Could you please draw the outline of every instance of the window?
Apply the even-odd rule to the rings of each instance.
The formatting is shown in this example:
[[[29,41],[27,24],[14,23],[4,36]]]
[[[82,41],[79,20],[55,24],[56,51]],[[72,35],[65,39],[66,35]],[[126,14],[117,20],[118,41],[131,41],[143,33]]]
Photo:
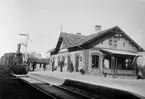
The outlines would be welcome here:
[[[118,43],[118,39],[114,37],[112,38],[110,38],[109,41],[109,45],[112,47],[117,47]]]
[[[133,61],[129,58],[125,59],[125,57],[121,57],[123,58],[118,58],[117,65],[118,63],[118,70],[132,70],[133,68],[132,67],[134,66],[131,66],[131,61]]]
[[[112,39],[109,39],[109,45],[112,45]]]
[[[117,44],[117,39],[114,39],[114,45],[116,48]]]
[[[82,61],[82,56],[80,56],[80,61]]]
[[[92,55],[92,68],[98,68],[99,66],[99,56],[97,55]]]
[[[131,59],[126,59],[125,62],[125,69],[128,70],[132,70],[132,66],[130,66],[131,64]]]
[[[125,47],[125,42],[123,42],[123,47]]]

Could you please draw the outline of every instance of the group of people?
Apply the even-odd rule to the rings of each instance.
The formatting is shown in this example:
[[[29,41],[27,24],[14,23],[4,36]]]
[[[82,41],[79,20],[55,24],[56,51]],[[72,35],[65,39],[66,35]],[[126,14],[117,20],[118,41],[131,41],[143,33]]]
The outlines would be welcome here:
[[[63,72],[63,68],[64,68],[66,64],[64,60],[60,60],[62,61],[59,61],[58,66],[60,68],[60,72]],[[68,65],[68,69],[66,69],[70,72],[73,72],[74,70],[73,64],[71,60]],[[52,61],[52,71],[58,70],[57,69],[57,67],[55,67],[55,63],[56,62]]]
[[[29,71],[32,66],[32,71],[34,71],[36,67],[36,63],[37,65],[36,61],[32,61],[34,62],[27,62],[27,66]],[[43,68],[45,72],[46,69],[46,63],[43,63]],[[40,63],[40,65],[41,65],[41,64]]]
[[[68,66],[67,69],[68,72],[73,72],[74,70],[74,66],[72,61],[70,60],[68,64],[66,65]],[[60,67],[60,72],[63,72],[63,69],[66,64],[65,61],[61,60],[58,65],[59,69]],[[52,71],[58,70],[57,69],[57,67],[55,67],[55,61],[52,61]],[[78,71],[82,74],[85,74],[84,68],[83,70],[82,68]]]

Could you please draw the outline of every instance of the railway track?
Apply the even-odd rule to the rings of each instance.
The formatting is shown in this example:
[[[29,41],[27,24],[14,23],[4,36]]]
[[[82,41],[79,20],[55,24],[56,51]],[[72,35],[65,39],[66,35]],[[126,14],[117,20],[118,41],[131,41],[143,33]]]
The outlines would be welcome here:
[[[94,98],[89,96],[78,92],[73,90],[71,90],[66,87],[54,85],[52,85],[48,83],[32,77],[26,76],[21,76],[16,78],[18,78],[18,79],[25,83],[30,85],[32,87],[49,96],[50,97],[52,98],[50,99],[96,99]]]
[[[78,91],[73,91],[65,87],[57,86],[53,85],[53,86],[67,91],[78,95],[84,97],[83,99],[85,98],[86,99],[96,99],[94,98],[81,93],[76,92]]]
[[[53,85],[45,81],[43,81],[39,79],[27,76],[21,76],[16,78],[27,84],[29,84],[29,85],[43,93],[52,99],[117,99],[115,98],[120,99],[124,98],[133,99],[141,99],[143,98],[137,95],[132,94],[128,92],[120,90],[109,88],[108,88],[101,86],[87,85],[89,84],[82,83],[75,81],[67,80],[61,85]]]
[[[48,91],[43,90],[35,85],[36,84],[32,84],[32,82],[35,83],[33,82],[38,83],[42,83],[43,81],[38,80],[34,78],[31,78],[27,76],[25,76],[25,79],[21,79],[19,76],[18,79],[20,80],[34,88],[45,94],[51,98],[52,99],[58,99],[47,92]],[[29,82],[31,79],[31,83]],[[24,78],[24,77],[23,76],[23,78]],[[27,80],[26,81],[26,79],[27,79]]]

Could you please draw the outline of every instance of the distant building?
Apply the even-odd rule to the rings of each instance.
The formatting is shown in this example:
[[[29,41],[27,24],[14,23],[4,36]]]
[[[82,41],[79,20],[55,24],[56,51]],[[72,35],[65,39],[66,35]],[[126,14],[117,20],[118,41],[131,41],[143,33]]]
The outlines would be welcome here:
[[[98,25],[94,28],[96,28],[96,33],[85,36],[80,33],[73,34],[61,32],[56,46],[53,50],[50,51],[50,63],[53,71],[55,70],[63,72],[80,72],[78,71],[82,69],[84,70],[86,74],[102,75],[106,74],[113,75],[135,75],[136,68],[136,64],[134,61],[135,57],[139,54],[137,53],[145,50],[141,47],[133,40],[122,30],[117,26],[101,31],[101,27],[102,26]]]

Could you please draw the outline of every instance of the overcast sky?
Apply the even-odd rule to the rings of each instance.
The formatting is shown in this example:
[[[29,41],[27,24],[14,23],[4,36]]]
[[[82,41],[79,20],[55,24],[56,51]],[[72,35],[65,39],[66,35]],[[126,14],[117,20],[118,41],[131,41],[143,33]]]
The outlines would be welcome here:
[[[117,25],[124,31],[134,40],[145,49],[145,43],[144,45],[145,39],[145,0],[0,0],[0,52],[0,56],[7,52],[15,52],[17,48],[17,42],[24,42],[24,37],[17,35],[20,33],[28,33],[30,37],[31,41],[28,46],[28,51],[34,51],[42,53],[46,52],[51,49],[55,47],[60,33],[60,29],[62,24],[62,31],[64,32],[75,33],[80,32],[85,35],[87,35],[95,32],[94,26],[98,24],[102,25],[102,30],[113,27]]]

